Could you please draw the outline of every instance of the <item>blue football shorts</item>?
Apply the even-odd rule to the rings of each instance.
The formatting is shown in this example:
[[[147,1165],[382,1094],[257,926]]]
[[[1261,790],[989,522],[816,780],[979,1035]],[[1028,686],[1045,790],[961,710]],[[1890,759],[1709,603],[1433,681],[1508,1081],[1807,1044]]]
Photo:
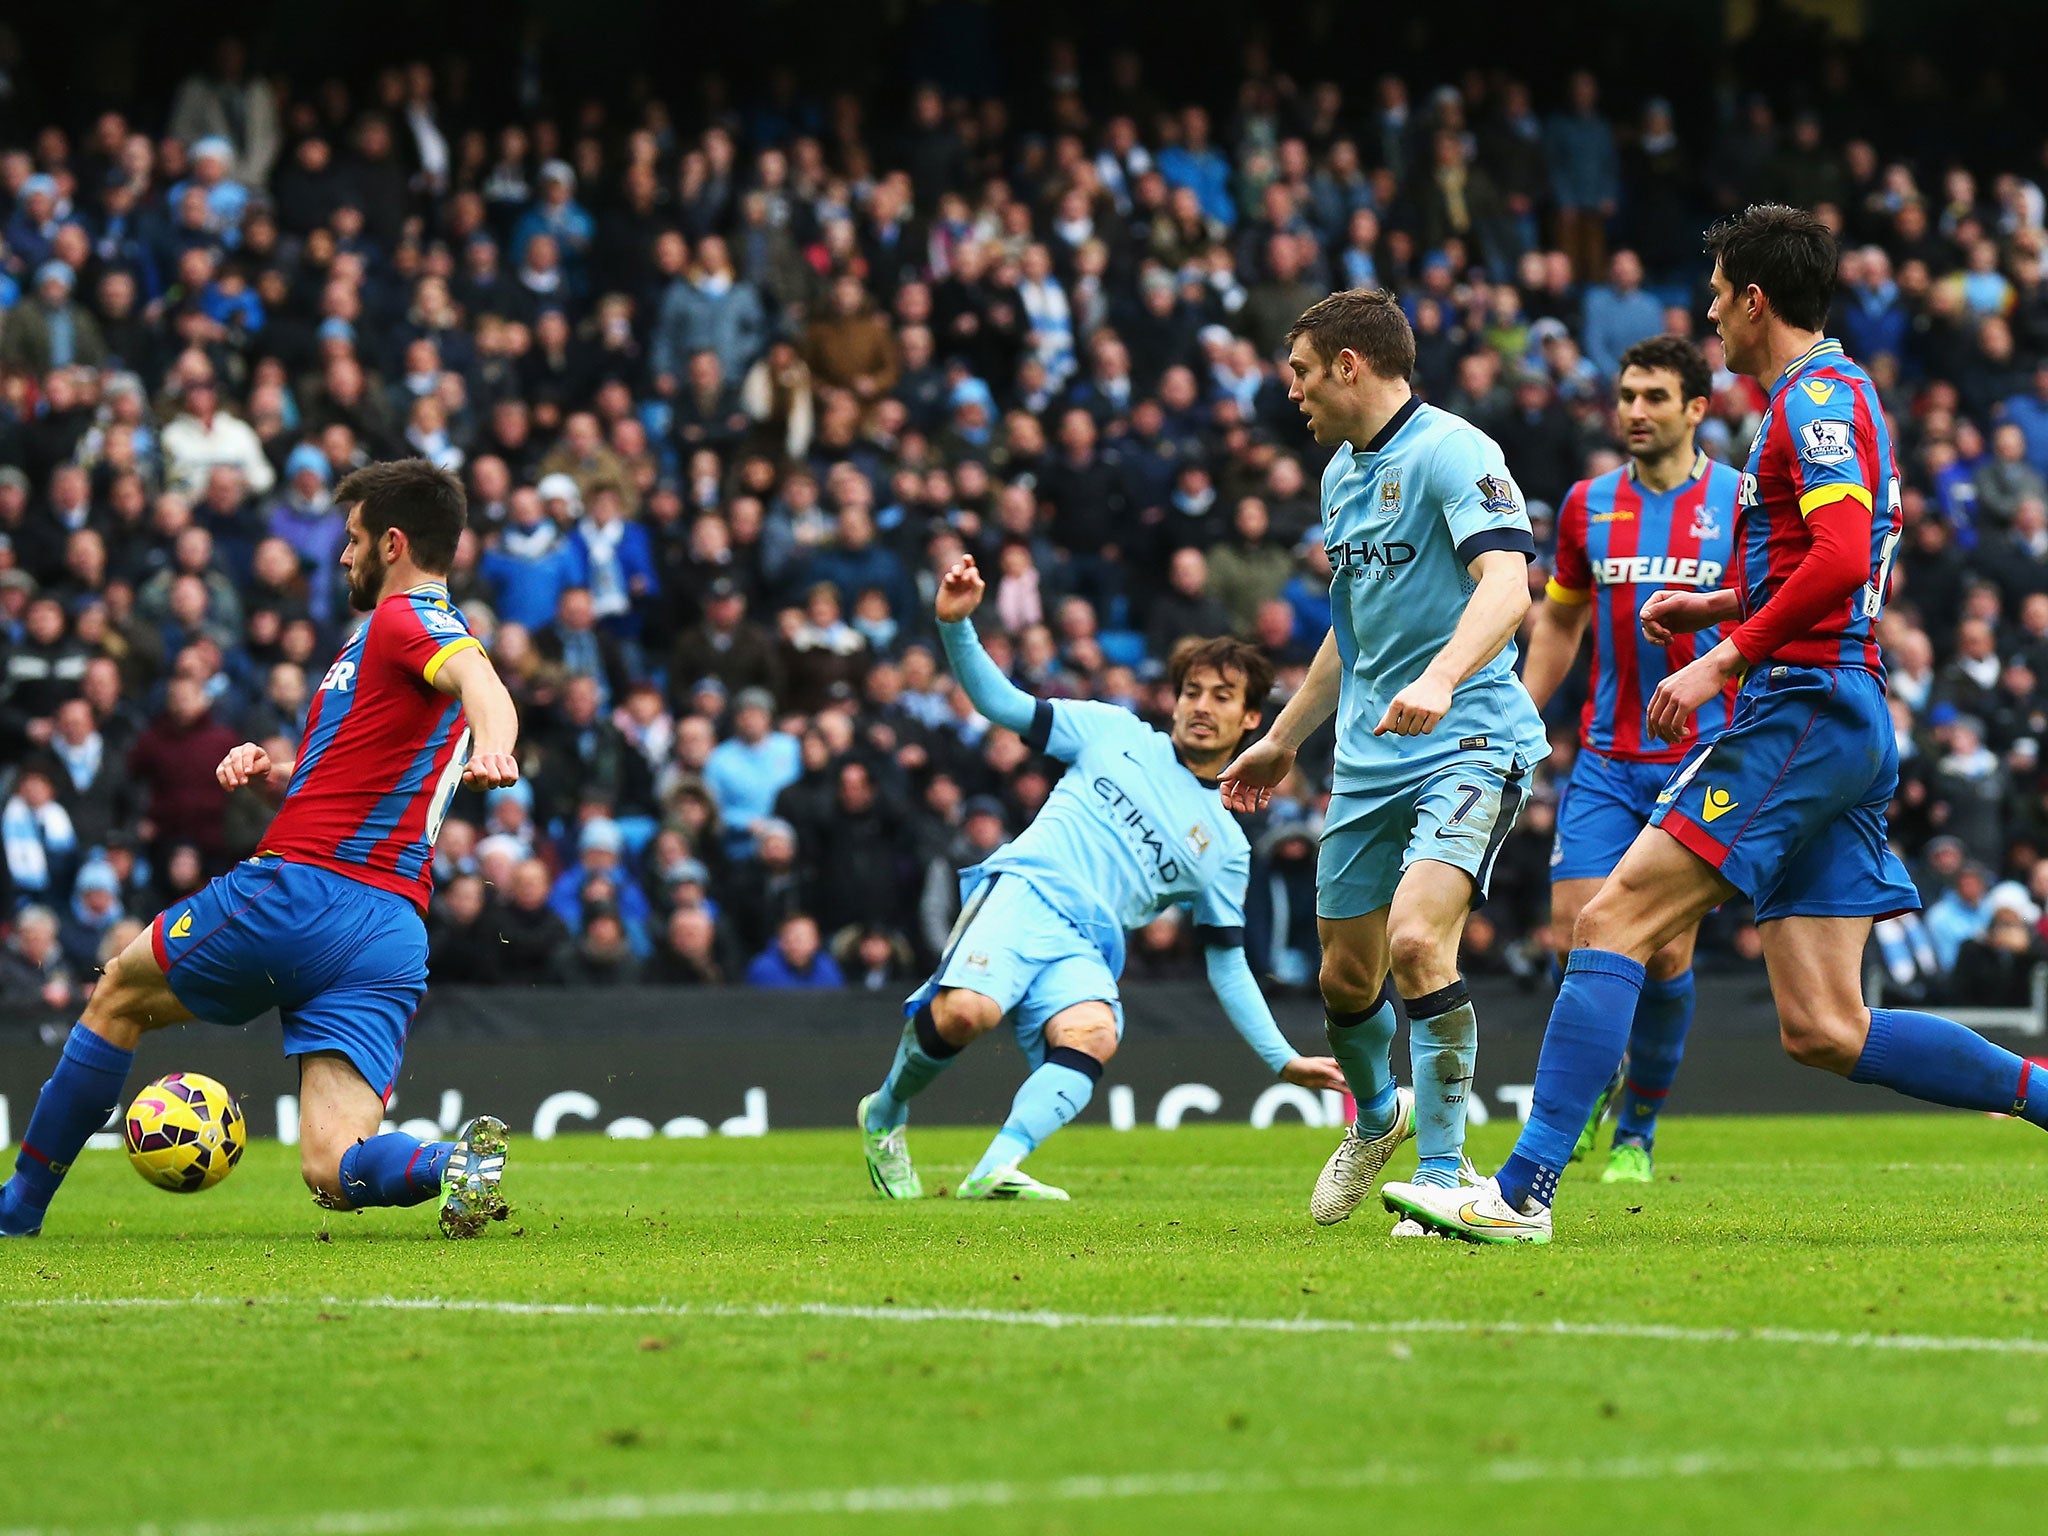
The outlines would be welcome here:
[[[1650,821],[1660,795],[1672,777],[1676,764],[1629,761],[1582,748],[1560,799],[1550,869],[1550,880],[1603,879],[1612,872],[1632,843]]]
[[[1896,742],[1883,683],[1862,669],[1770,665],[1753,672],[1743,686],[1727,731],[1684,763],[1662,793],[1651,819],[1753,900],[1759,922],[1792,916],[1886,916],[1919,909],[1918,893],[1887,839],[1887,810],[1899,780]]]
[[[157,916],[150,928],[152,949],[175,997],[200,1020],[225,1025],[243,1025],[274,1007],[280,1011],[286,1056],[338,1051],[388,1103],[399,1072],[406,1035],[427,983],[427,937],[418,909],[406,898],[313,866],[266,856],[249,859]]]
[[[1506,768],[1495,762],[1471,759],[1443,764],[1412,781],[1363,792],[1343,791],[1331,796],[1318,857],[1318,916],[1334,920],[1355,918],[1388,906],[1405,871],[1414,862],[1429,860],[1454,865],[1473,879],[1473,906],[1482,901],[1502,843],[1514,824],[1525,794],[1525,771],[1519,763]]]
[[[1033,1069],[1044,1062],[1046,1023],[1063,1010],[1086,1001],[1109,1003],[1120,1039],[1125,1021],[1115,978],[1097,947],[1022,877],[998,871],[971,891],[932,979],[922,994],[958,987],[995,999],[1010,1019],[1018,1045]]]

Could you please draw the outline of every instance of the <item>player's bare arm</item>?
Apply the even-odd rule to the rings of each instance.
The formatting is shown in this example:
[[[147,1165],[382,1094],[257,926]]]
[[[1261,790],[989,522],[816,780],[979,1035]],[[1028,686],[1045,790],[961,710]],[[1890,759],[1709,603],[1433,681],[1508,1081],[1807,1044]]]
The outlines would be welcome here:
[[[1570,671],[1593,616],[1591,603],[1562,603],[1548,599],[1537,607],[1523,674],[1524,687],[1539,710],[1544,708]]]
[[[1334,712],[1338,702],[1343,670],[1333,633],[1325,636],[1299,689],[1279,713],[1266,736],[1239,754],[1220,774],[1219,785],[1226,808],[1245,814],[1265,808],[1273,792],[1291,774],[1300,745]]]
[[[1451,637],[1423,673],[1393,698],[1373,734],[1421,735],[1430,733],[1449,710],[1453,691],[1501,652],[1517,632],[1532,602],[1527,589],[1527,557],[1513,550],[1491,550],[1477,556],[1467,568],[1478,583]]]
[[[1651,595],[1644,603],[1639,616],[1641,631],[1645,639],[1654,645],[1668,645],[1679,635],[1695,633],[1739,617],[1740,595],[1730,587],[1708,592],[1689,591],[1667,588]]]
[[[449,657],[436,673],[431,686],[460,700],[472,737],[472,750],[463,774],[465,784],[484,790],[516,784],[520,773],[515,752],[518,720],[516,707],[485,653],[479,648],[468,648]]]

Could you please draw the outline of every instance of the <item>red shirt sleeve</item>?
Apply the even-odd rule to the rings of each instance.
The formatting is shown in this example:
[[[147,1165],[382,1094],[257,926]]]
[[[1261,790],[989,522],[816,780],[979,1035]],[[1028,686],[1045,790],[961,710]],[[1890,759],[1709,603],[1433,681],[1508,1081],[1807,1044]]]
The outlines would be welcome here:
[[[372,619],[387,651],[404,670],[432,685],[444,661],[463,650],[482,648],[469,632],[465,619],[444,600],[415,593],[380,605]]]
[[[1580,481],[1572,487],[1559,513],[1554,567],[1546,587],[1546,594],[1552,601],[1571,606],[1583,605],[1591,599],[1593,582],[1586,546],[1587,525],[1586,482]]]
[[[1805,556],[1761,609],[1735,629],[1730,638],[1746,662],[1753,666],[1775,653],[1785,642],[1814,630],[1839,613],[1842,604],[1870,581],[1872,509],[1860,499],[1846,495],[1814,509],[1805,519],[1812,543]]]

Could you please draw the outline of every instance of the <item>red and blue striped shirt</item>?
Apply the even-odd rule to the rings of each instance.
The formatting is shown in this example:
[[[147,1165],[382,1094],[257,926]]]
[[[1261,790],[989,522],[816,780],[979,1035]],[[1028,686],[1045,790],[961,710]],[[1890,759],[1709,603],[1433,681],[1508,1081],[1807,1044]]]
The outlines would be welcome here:
[[[1835,341],[1825,339],[1788,367],[1778,382],[1751,448],[1742,483],[1734,581],[1746,620],[1758,614],[1805,559],[1814,542],[1806,520],[1820,508],[1853,499],[1871,515],[1867,583],[1848,594],[1833,613],[1751,659],[1825,668],[1854,668],[1884,675],[1874,629],[1888,591],[1891,565],[1901,531],[1900,492],[1890,437],[1874,384]]]
[[[344,645],[316,691],[286,796],[262,843],[264,853],[316,866],[407,897],[424,911],[432,896],[432,847],[468,756],[469,735],[458,700],[433,688],[433,680],[451,655],[481,647],[442,583],[430,583],[384,599]]]
[[[1668,745],[1651,737],[1644,724],[1648,702],[1658,684],[1714,643],[1718,636],[1679,635],[1667,650],[1643,640],[1638,624],[1641,608],[1653,593],[1668,588],[1709,591],[1721,586],[1733,558],[1739,472],[1700,453],[1687,480],[1668,492],[1657,492],[1640,483],[1631,465],[1573,485],[1559,512],[1556,560],[1546,592],[1552,601],[1568,605],[1594,604],[1589,689],[1579,728],[1583,747],[1621,760],[1656,763],[1679,761],[1700,738],[1716,736],[1725,726],[1735,687],[1701,707],[1680,742]]]

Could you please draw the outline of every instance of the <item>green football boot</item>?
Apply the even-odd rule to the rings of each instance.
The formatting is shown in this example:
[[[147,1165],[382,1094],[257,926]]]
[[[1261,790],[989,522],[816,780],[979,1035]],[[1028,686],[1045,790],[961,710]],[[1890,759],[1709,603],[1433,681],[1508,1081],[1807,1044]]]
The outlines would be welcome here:
[[[1640,1183],[1645,1184],[1653,1182],[1653,1158],[1650,1148],[1638,1142],[1623,1140],[1612,1148],[1608,1164],[1601,1177],[1602,1184]]]
[[[1574,1164],[1585,1158],[1593,1148],[1599,1131],[1607,1118],[1626,1080],[1628,1062],[1625,1054],[1597,1099],[1589,1119],[1573,1149],[1570,1160]]]
[[[923,1196],[922,1186],[907,1149],[906,1127],[900,1126],[881,1134],[870,1132],[866,1125],[867,1109],[874,1095],[862,1098],[857,1108],[857,1121],[862,1133],[867,1167],[872,1185],[887,1199],[917,1199]]]
[[[447,1160],[442,1177],[442,1200],[439,1222],[443,1234],[453,1240],[477,1237],[489,1221],[505,1221],[512,1212],[500,1189],[510,1137],[503,1122],[491,1116],[477,1116],[464,1125]]]
[[[1014,1164],[963,1181],[954,1193],[956,1198],[966,1200],[1011,1200],[1067,1202],[1071,1198],[1065,1190],[1036,1181]]]

